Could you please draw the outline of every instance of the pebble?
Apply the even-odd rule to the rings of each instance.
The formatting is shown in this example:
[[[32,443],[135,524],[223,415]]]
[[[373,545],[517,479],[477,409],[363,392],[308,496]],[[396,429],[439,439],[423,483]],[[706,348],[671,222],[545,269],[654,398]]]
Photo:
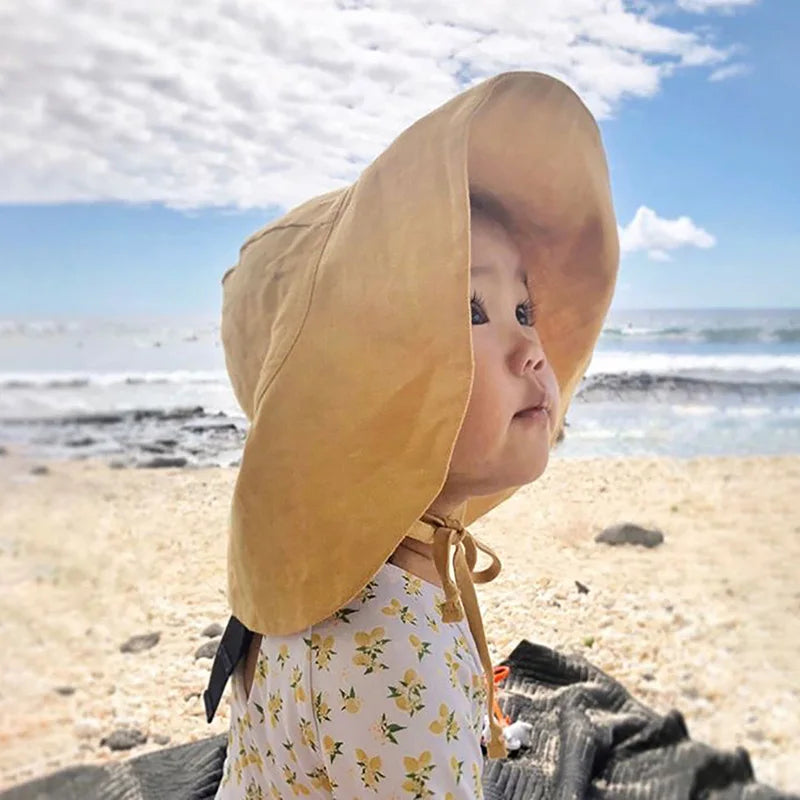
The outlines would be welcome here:
[[[133,636],[120,646],[120,651],[126,653],[137,653],[154,647],[160,641],[160,632],[154,632],[152,633]]]
[[[147,741],[147,736],[137,729],[125,728],[119,728],[100,741],[100,745],[109,747],[112,751],[127,750],[137,746],[143,744]]]
[[[219,637],[223,634],[223,629],[221,625],[217,623],[211,623],[205,628],[203,630],[201,635],[211,638],[212,637]]]
[[[221,638],[217,637],[217,638],[212,639],[200,646],[195,652],[195,660],[202,658],[213,659],[216,654]]]
[[[181,468],[186,466],[188,462],[187,458],[183,457],[156,457],[137,464],[137,467],[142,468]]]
[[[664,534],[658,529],[648,529],[632,523],[620,523],[606,528],[595,537],[595,542],[604,543],[611,545],[630,544],[642,545],[650,549],[664,542]]]

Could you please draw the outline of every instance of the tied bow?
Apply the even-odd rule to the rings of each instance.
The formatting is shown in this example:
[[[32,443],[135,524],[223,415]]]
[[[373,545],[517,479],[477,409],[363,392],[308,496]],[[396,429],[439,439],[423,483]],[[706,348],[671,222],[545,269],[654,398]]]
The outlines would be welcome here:
[[[420,519],[434,528],[433,535],[433,559],[445,593],[445,601],[442,611],[443,622],[457,622],[466,617],[483,665],[488,694],[489,720],[491,736],[486,749],[490,758],[504,758],[507,754],[501,728],[494,714],[494,675],[474,586],[474,582],[483,583],[489,582],[499,574],[501,567],[499,559],[492,549],[475,539],[457,519],[426,513]],[[478,548],[492,558],[492,563],[484,570],[474,572]],[[453,565],[455,580],[451,577],[449,553],[452,546],[454,552]]]

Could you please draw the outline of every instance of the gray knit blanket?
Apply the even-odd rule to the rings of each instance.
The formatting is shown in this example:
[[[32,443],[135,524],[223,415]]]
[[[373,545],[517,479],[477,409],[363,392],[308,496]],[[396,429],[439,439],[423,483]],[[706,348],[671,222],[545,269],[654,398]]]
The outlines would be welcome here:
[[[571,656],[522,640],[503,664],[511,669],[498,694],[498,701],[506,716],[533,724],[531,744],[502,759],[486,761],[483,779],[485,800],[800,800],[800,795],[778,791],[757,782],[746,750],[740,748],[728,753],[690,739],[683,716],[675,709],[661,716],[637,701],[622,685],[581,657]],[[220,782],[226,747],[225,734],[184,745],[171,747],[114,764],[70,767],[3,792],[0,800],[212,800]]]

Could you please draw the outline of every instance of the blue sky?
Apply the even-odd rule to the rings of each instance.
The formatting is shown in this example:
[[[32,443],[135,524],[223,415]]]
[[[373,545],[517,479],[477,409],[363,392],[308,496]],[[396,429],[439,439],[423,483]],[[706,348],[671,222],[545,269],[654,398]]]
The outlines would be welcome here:
[[[0,70],[0,87],[9,99],[0,130],[0,268],[3,278],[0,317],[218,314],[221,275],[236,259],[241,241],[285,207],[350,181],[404,126],[459,91],[458,76],[484,77],[507,69],[540,69],[558,74],[578,91],[599,118],[610,163],[614,199],[624,247],[615,308],[800,307],[800,214],[797,98],[800,94],[800,72],[792,50],[800,39],[800,6],[793,0],[692,0],[609,4],[564,0],[557,11],[541,10],[541,19],[514,18],[526,4],[508,2],[504,13],[445,2],[433,3],[423,30],[413,2],[393,4],[391,25],[379,3],[320,3],[307,12],[302,30],[287,9],[261,4],[221,22],[215,5],[201,3],[192,27],[180,19],[112,18],[93,1],[79,15],[37,14],[37,3],[20,5],[18,26],[3,26],[0,46],[12,55]],[[160,36],[174,40],[178,30],[182,38],[170,59],[153,42]],[[389,88],[398,98],[390,107],[384,102]]]

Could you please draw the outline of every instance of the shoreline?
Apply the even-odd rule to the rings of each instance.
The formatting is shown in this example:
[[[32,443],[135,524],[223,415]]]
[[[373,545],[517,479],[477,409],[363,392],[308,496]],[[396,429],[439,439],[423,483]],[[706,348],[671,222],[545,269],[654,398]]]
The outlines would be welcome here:
[[[793,754],[800,744],[800,589],[796,588],[796,564],[800,562],[800,455],[752,456],[564,458],[555,451],[545,474],[470,527],[471,532],[493,546],[504,566],[495,582],[477,587],[492,659],[497,662],[523,638],[581,655],[625,685],[638,700],[662,714],[676,707],[685,716],[691,738],[722,749],[747,748],[758,780],[785,791],[800,790],[800,769]],[[177,744],[226,731],[229,717],[225,698],[212,725],[206,725],[201,698],[211,661],[194,657],[206,625],[226,622],[225,571],[225,522],[237,468],[113,469],[98,460],[40,461],[10,450],[0,458],[0,606],[6,640],[15,642],[15,660],[3,663],[3,720],[0,724],[0,789],[72,764],[120,760],[161,747],[154,737]],[[602,528],[625,520],[662,529],[666,541],[654,549],[600,545],[593,538]],[[146,745],[115,753],[98,743],[115,728],[131,725],[149,735]],[[119,646],[131,636],[159,632],[158,644],[140,653],[122,653]],[[45,464],[47,474],[31,475],[31,467]],[[579,593],[575,580],[590,589]]]

